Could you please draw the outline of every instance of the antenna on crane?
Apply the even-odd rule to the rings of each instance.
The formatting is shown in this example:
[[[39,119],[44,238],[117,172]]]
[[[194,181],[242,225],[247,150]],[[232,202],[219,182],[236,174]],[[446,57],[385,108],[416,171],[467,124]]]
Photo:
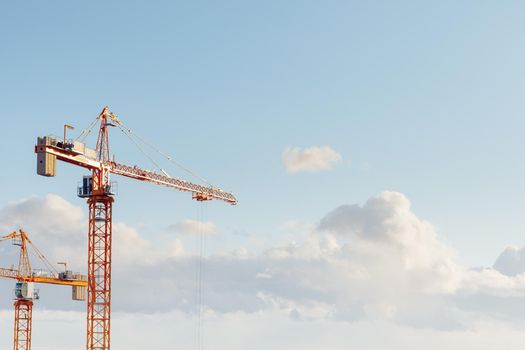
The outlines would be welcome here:
[[[75,128],[72,126],[68,124],[64,124],[64,135],[63,144],[66,145],[67,143],[67,131],[68,129],[73,131]]]
[[[67,264],[68,266],[67,262],[57,262],[57,265],[63,265],[64,267],[64,271],[67,272]]]

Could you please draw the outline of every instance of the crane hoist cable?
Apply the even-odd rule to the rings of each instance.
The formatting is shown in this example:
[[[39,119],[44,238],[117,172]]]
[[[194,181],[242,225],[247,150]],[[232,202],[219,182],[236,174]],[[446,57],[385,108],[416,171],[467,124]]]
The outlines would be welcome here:
[[[214,186],[201,176],[178,162],[170,155],[164,152],[154,145],[141,137],[130,128],[125,125],[117,118],[113,119],[116,125],[136,146],[152,163],[155,166],[165,175],[171,177],[144,149],[144,148],[139,145],[138,141],[149,147],[173,164],[192,176],[198,179],[209,186],[214,188]],[[87,128],[83,130],[75,140],[83,143],[93,130],[99,120],[98,116]]]
[[[129,135],[127,133],[120,124],[117,124],[118,127],[122,132],[125,135],[132,141],[139,150],[142,153],[152,162],[154,166],[158,168],[164,175],[169,176],[162,168],[140,145]]]
[[[123,127],[127,132],[129,137],[134,137],[141,142],[155,151],[160,155],[164,157],[173,164],[194,177],[199,179],[204,183],[212,187],[214,187],[207,180],[193,171],[179,163],[170,155],[162,151],[157,147],[151,143],[145,140],[134,132],[130,128],[126,126],[121,122],[118,124]]]
[[[195,250],[196,254],[195,267],[195,279],[194,300],[195,304],[194,317],[194,350],[199,350],[200,330],[199,326],[200,324],[200,305],[199,301],[201,281],[200,268],[202,260],[202,243],[200,234],[201,206],[202,205],[198,205],[197,210],[197,234],[195,237]]]
[[[98,117],[87,127],[89,128],[84,129],[75,140],[75,141],[84,142],[87,137],[91,133],[93,129],[96,125],[99,119]]]
[[[198,255],[196,261],[195,301],[195,323],[194,346],[194,350],[202,350],[204,347],[204,338],[203,315],[205,295],[205,261],[207,230],[206,231],[207,217],[207,209],[206,202],[201,202],[198,209],[199,211],[198,226],[197,247]]]

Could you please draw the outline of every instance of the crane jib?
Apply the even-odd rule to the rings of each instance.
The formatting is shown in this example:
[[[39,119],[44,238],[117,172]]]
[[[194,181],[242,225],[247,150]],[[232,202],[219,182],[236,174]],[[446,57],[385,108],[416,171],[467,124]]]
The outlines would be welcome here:
[[[130,166],[113,162],[110,170],[112,173],[145,181],[147,181],[177,189],[177,190],[190,192],[196,194],[200,194],[213,199],[221,200],[235,205],[237,202],[236,198],[230,193],[221,190],[200,185],[154,172],[142,169],[135,166]]]
[[[76,150],[72,147],[62,147],[61,143],[49,137],[38,138],[38,142],[34,149],[37,154],[37,173],[43,176],[52,177],[56,175],[56,159],[92,170],[100,170],[105,169],[114,174],[169,187],[181,191],[190,192],[194,194],[194,198],[204,200],[216,199],[229,203],[233,205],[237,204],[237,200],[233,194],[219,189],[201,185],[180,179],[171,177],[135,166],[131,166],[110,161],[106,165]]]

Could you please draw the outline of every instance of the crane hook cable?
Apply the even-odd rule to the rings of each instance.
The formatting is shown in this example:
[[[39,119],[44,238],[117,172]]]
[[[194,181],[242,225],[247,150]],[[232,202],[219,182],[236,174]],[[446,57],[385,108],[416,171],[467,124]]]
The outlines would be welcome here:
[[[207,219],[206,206],[206,202],[201,202],[199,206],[198,233],[197,241],[198,247],[198,258],[196,266],[196,281],[195,300],[196,304],[195,317],[195,336],[194,340],[195,342],[194,346],[195,350],[202,350],[204,346],[203,318],[204,292],[205,268],[205,261],[206,239],[205,224]]]

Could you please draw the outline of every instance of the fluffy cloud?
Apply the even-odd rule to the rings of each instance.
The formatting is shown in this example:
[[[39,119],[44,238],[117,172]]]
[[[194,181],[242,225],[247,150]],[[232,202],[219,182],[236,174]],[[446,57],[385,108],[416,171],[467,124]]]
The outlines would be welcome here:
[[[383,192],[379,196],[369,199],[363,207],[355,205],[343,205],[330,212],[320,221],[319,230],[331,232],[339,236],[349,237],[353,239],[352,243],[345,246],[348,255],[354,259],[353,266],[364,265],[368,270],[372,266],[377,266],[378,272],[393,269],[389,274],[396,272],[401,272],[401,279],[409,278],[414,280],[418,286],[408,285],[409,289],[422,289],[430,291],[447,291],[451,292],[457,289],[460,276],[461,268],[457,261],[456,252],[450,247],[439,241],[434,227],[429,223],[418,218],[410,209],[410,202],[403,194],[392,192]]]
[[[472,319],[483,317],[505,319],[523,319],[522,313],[511,307],[512,303],[525,301],[525,275],[507,276],[494,269],[470,270],[460,265],[455,250],[440,241],[433,226],[413,213],[408,199],[400,193],[384,192],[366,201],[364,205],[343,205],[326,214],[315,228],[305,225],[309,233],[304,241],[283,243],[256,255],[244,249],[204,257],[204,301],[206,313],[224,316],[239,313],[280,312],[295,320],[364,321],[386,321],[408,326],[448,330],[471,326]],[[183,241],[170,237],[159,245],[153,244],[132,227],[117,221],[114,225],[113,304],[115,312],[150,313],[175,310],[190,314],[195,310],[196,285],[196,270],[200,260],[198,255],[188,250]],[[81,268],[85,265],[85,235],[86,219],[81,209],[56,196],[31,198],[0,208],[0,225],[5,228],[26,223],[37,243],[52,261],[63,260],[65,255]],[[56,292],[46,291],[41,303],[52,309],[72,309],[73,303],[64,303],[70,291],[65,288],[55,288]],[[1,285],[0,292],[10,293],[12,286]],[[0,300],[0,307],[9,307],[10,300]],[[1,254],[0,263],[5,262],[6,254]],[[180,232],[186,226],[178,224]]]
[[[525,272],[525,247],[519,248],[513,246],[509,246],[502,252],[494,264],[494,268],[504,274],[510,276],[515,276],[524,272]]]
[[[349,324],[330,320],[318,320],[311,322],[291,318],[279,311],[265,311],[259,313],[207,314],[203,322],[204,348],[212,348],[218,350],[238,350],[242,349],[265,350],[270,349],[281,350],[290,349],[313,350],[381,349],[426,350],[463,350],[467,349],[486,350],[500,349],[511,350],[522,349],[525,333],[521,326],[510,327],[506,324],[498,322],[476,322],[466,331],[445,331],[429,329],[418,329],[377,321],[362,321]],[[117,349],[137,350],[146,349],[160,349],[168,347],[179,349],[194,349],[195,320],[182,312],[171,311],[150,315],[114,312],[112,316],[112,346]],[[33,348],[51,350],[66,350],[83,347],[85,336],[85,312],[61,312],[45,310],[36,307],[34,311]],[[4,330],[0,343],[0,350],[13,350],[11,333],[13,312],[0,312],[0,329]]]
[[[83,211],[79,206],[75,206],[57,195],[48,195],[44,197],[32,197],[8,204],[0,210],[0,232],[7,234],[20,228],[26,231],[37,247],[44,251],[49,257],[53,257],[53,261],[67,261],[72,268],[79,269],[85,265],[87,253],[87,225]],[[1,248],[7,252],[13,251],[4,246]]]
[[[282,159],[287,171],[292,173],[297,172],[309,171],[311,172],[329,170],[332,168],[335,163],[341,161],[342,157],[340,154],[328,146],[322,147],[312,147],[303,149],[299,148],[286,148],[282,154]]]

